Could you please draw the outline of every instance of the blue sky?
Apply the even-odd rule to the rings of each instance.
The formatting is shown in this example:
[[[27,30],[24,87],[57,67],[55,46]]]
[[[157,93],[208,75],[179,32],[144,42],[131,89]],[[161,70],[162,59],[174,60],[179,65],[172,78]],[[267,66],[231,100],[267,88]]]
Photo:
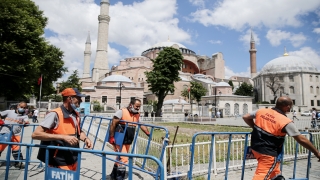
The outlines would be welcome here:
[[[109,46],[108,53],[109,67],[118,64],[120,60],[127,57],[136,56],[158,42],[167,41],[169,36],[170,41],[181,43],[198,54],[210,56],[217,52],[222,52],[225,60],[226,76],[229,77],[233,75],[249,76],[249,54],[250,28],[252,28],[256,42],[257,54],[257,69],[259,70],[269,61],[283,55],[285,46],[290,55],[299,56],[312,62],[320,71],[320,0],[272,0],[264,1],[242,0],[143,0],[110,0],[110,11]],[[100,0],[33,0],[49,19],[45,34],[45,38],[65,52],[64,61],[70,72],[78,68],[82,77],[83,63],[83,54],[86,38],[89,30],[92,42],[92,64],[95,57],[96,43]]]

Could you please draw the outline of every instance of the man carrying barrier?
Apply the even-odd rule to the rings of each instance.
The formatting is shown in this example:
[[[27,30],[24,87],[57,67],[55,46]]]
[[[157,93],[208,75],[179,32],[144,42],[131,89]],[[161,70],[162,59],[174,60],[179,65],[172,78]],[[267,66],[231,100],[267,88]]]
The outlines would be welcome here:
[[[292,136],[297,142],[312,152],[316,157],[320,159],[320,153],[312,144],[309,140],[300,133],[294,125],[292,120],[286,117],[286,114],[290,112],[293,104],[292,100],[288,97],[279,97],[276,102],[276,107],[269,109],[261,109],[247,114],[243,116],[244,121],[253,129],[251,139],[251,146],[252,152],[257,160],[258,161],[258,165],[254,175],[253,180],[260,180],[264,179],[269,180],[269,179],[276,180],[284,180],[285,178],[281,175],[280,166],[280,159],[279,157],[282,153],[282,148],[286,135]]]
[[[5,138],[10,139],[11,139],[11,142],[15,142],[20,143],[21,139],[21,133],[22,129],[21,125],[27,126],[29,124],[28,115],[24,116],[25,110],[27,107],[27,103],[22,101],[17,105],[17,109],[15,110],[7,110],[0,112],[1,117],[5,117],[3,122],[4,124],[0,126],[0,141],[6,141]],[[12,151],[12,155],[15,160],[22,160],[24,159],[22,154],[20,151],[20,146],[16,145],[11,145]],[[18,168],[24,168],[25,164],[21,162],[15,162],[14,166]],[[2,155],[1,154],[8,145],[6,144],[0,144],[0,156]]]
[[[141,101],[138,99],[134,99],[136,100],[131,101],[128,107],[117,111],[114,116],[110,127],[109,138],[109,143],[113,145],[116,152],[128,153],[131,145],[134,139],[135,134],[136,124],[131,124],[129,123],[127,127],[125,127],[125,122],[119,120],[123,120],[128,122],[139,122],[139,116],[140,118],[139,112],[141,105]],[[121,161],[115,163],[112,171],[110,175],[111,178],[117,180],[123,180],[125,176],[126,168],[127,167],[123,164],[128,164],[128,157],[123,156],[117,157],[117,161]],[[120,140],[116,136],[115,138],[116,133],[114,132],[122,132],[126,128],[126,131],[124,137],[123,142],[116,142]],[[151,134],[149,132],[146,126],[140,126],[142,131],[148,136]]]
[[[92,145],[91,141],[86,135],[80,128],[80,118],[79,114],[76,110],[76,108],[80,107],[80,103],[82,102],[81,97],[86,97],[79,92],[77,88],[67,88],[61,92],[63,99],[63,105],[55,109],[50,112],[35,130],[32,135],[33,139],[41,140],[41,145],[49,145],[67,147],[79,148],[79,140],[83,141],[87,147],[87,148],[91,149]],[[58,168],[66,170],[71,170],[75,171],[77,167],[78,156],[77,152],[61,150],[53,149],[49,149],[49,166]],[[45,162],[45,151],[44,147],[39,149],[38,157],[37,157],[40,161]]]

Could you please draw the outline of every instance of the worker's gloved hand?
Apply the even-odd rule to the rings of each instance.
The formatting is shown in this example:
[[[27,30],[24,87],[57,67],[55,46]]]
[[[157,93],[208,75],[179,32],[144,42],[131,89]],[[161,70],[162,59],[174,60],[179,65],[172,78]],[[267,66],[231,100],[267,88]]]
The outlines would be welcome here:
[[[115,144],[115,138],[113,137],[109,137],[109,143],[111,144]]]

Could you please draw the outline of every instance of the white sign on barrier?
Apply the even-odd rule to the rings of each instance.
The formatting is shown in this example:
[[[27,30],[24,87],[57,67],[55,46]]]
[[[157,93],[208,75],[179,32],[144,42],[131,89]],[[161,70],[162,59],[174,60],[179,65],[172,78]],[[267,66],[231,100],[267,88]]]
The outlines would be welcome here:
[[[75,179],[76,171],[70,171],[57,168],[49,168],[48,166],[48,171],[49,177],[48,177],[49,179],[47,180],[73,180]]]

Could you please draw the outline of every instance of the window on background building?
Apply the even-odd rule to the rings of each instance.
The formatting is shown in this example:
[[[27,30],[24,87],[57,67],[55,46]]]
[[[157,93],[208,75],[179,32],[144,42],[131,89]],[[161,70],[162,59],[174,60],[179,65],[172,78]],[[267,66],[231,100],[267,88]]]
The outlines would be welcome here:
[[[138,78],[138,81],[140,81],[140,78]]]
[[[320,100],[317,100],[317,106],[320,106]]]
[[[131,97],[130,99],[130,103],[131,102],[135,100],[135,97]]]
[[[279,76],[278,78],[280,79],[278,80],[282,82],[283,80],[283,76]]]
[[[107,96],[102,96],[102,103],[107,103]]]
[[[85,102],[90,102],[90,96],[86,96],[85,98]]]
[[[312,82],[312,75],[310,75],[309,78],[310,82]]]
[[[247,114],[248,112],[248,106],[249,105],[245,104],[243,106],[243,114]]]
[[[290,89],[289,90],[290,94],[294,94],[295,92],[294,91],[294,87],[292,86],[288,88]]]
[[[240,104],[236,103],[234,105],[234,115],[239,115],[239,105]]]
[[[292,99],[293,105],[295,105],[295,101],[296,100]]]
[[[314,100],[311,100],[311,106],[314,106]]]
[[[289,80],[290,82],[294,82],[294,77],[293,76],[289,76]]]
[[[313,88],[313,86],[310,86],[310,93],[314,93]]]
[[[148,104],[147,99],[145,96],[143,99],[143,104],[146,105]]]
[[[183,63],[182,68],[186,68],[186,65],[184,64]]]
[[[315,76],[316,80],[316,82],[319,82],[319,77],[317,76]]]
[[[316,94],[318,94],[319,96],[320,92],[319,87],[316,87]]]
[[[116,96],[116,103],[121,103],[121,97],[120,96]]]
[[[225,115],[230,115],[230,105],[231,104],[227,103],[225,105]]]

